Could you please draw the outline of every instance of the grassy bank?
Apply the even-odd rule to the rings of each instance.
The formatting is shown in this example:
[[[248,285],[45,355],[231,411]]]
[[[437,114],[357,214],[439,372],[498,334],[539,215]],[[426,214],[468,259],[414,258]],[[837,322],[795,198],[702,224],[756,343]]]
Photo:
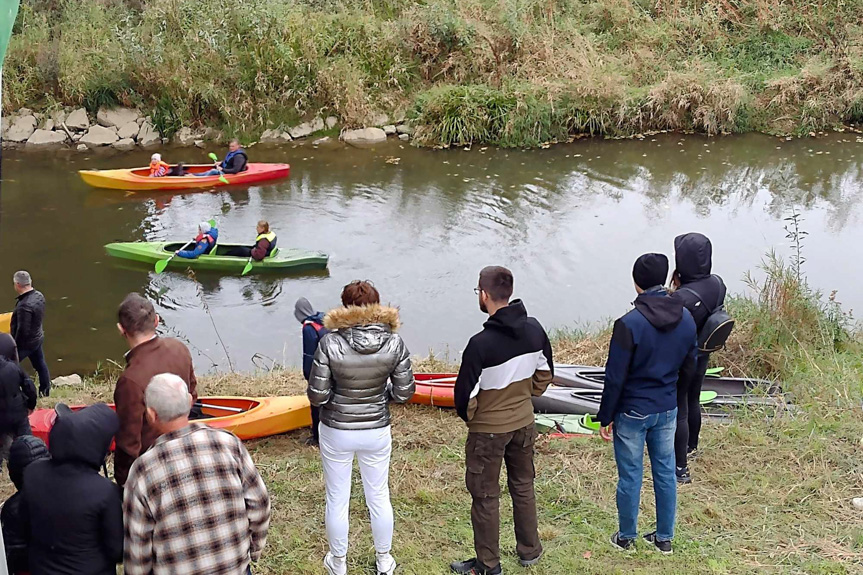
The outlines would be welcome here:
[[[651,130],[693,130],[709,133],[753,131],[803,133],[863,119],[863,0],[836,2],[612,0],[384,0],[376,1],[248,0],[232,3],[191,0],[24,0],[4,68],[4,110],[11,111],[23,106],[84,105],[93,110],[107,104],[135,105],[151,113],[165,136],[184,124],[202,124],[252,136],[317,112],[338,115],[347,126],[362,126],[376,110],[414,118],[419,128],[416,141],[426,145],[489,143],[504,146],[530,146],[583,134],[629,135]]]
[[[739,412],[730,424],[707,423],[703,432],[703,454],[692,466],[695,482],[680,489],[679,528],[673,557],[660,557],[643,546],[633,556],[621,556],[605,543],[616,524],[614,495],[616,476],[610,445],[597,439],[539,440],[537,460],[537,485],[540,531],[546,547],[546,558],[528,573],[556,575],[579,573],[701,573],[724,574],[759,573],[853,574],[863,570],[863,512],[852,509],[850,498],[863,495],[861,387],[863,367],[860,341],[834,302],[821,299],[796,280],[796,273],[775,261],[752,299],[735,298],[729,307],[740,322],[733,343],[718,361],[735,373],[771,376],[781,380],[801,409],[795,416],[770,417],[768,412]],[[453,412],[417,406],[395,406],[391,485],[396,518],[395,554],[405,574],[444,574],[450,560],[472,555],[468,496],[463,485],[464,426]],[[320,561],[325,551],[321,467],[316,450],[303,445],[307,431],[247,443],[273,496],[274,513],[268,546],[258,573],[322,573]],[[292,371],[253,376],[216,376],[202,379],[203,393],[262,395],[303,392],[301,374]],[[374,555],[358,475],[353,490],[350,566],[351,573],[373,573]],[[577,336],[571,334],[555,339],[556,361],[594,364],[603,362],[607,335]],[[74,402],[110,399],[113,382],[107,376],[81,386],[57,390],[61,398]],[[510,503],[502,502],[504,571],[520,573],[514,553]],[[645,482],[642,528],[650,527],[653,507],[649,480]],[[435,371],[450,367],[430,359],[418,363],[418,370]]]

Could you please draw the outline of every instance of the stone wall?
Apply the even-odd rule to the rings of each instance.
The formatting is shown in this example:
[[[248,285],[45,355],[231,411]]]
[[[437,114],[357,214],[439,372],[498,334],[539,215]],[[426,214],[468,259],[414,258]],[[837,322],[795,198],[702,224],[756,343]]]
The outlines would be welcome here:
[[[118,107],[100,109],[93,119],[84,108],[70,108],[42,113],[23,108],[8,117],[3,117],[0,132],[4,147],[21,147],[25,149],[72,147],[80,151],[101,147],[110,147],[120,150],[130,150],[138,148],[151,148],[170,143],[182,146],[206,147],[206,142],[219,142],[226,139],[224,134],[211,128],[197,129],[182,127],[171,140],[162,137],[154,125],[151,118],[134,109]],[[341,130],[339,138],[348,144],[360,147],[371,146],[384,141],[390,136],[409,141],[414,131],[403,119],[393,123],[386,114],[375,114],[368,122],[368,127],[354,130]],[[264,131],[259,139],[260,144],[276,145],[305,139],[336,128],[340,122],[335,116],[325,118],[317,117],[296,126],[272,128]],[[311,140],[314,146],[330,141],[328,136]]]

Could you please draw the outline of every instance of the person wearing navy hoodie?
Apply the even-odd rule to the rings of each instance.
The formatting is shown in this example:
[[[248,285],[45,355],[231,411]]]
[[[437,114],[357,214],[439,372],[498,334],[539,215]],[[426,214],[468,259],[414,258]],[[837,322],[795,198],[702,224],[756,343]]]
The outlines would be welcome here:
[[[726,287],[720,276],[711,274],[712,262],[712,245],[707,237],[699,233],[688,233],[674,238],[676,268],[672,280],[675,289],[671,297],[682,303],[691,313],[695,322],[697,333],[701,331],[712,311],[724,305]],[[701,423],[700,395],[708,365],[709,353],[699,352],[694,375],[687,384],[678,387],[678,415],[675,442],[677,482],[690,484],[691,478],[687,459],[697,450]]]
[[[637,535],[637,522],[643,473],[644,446],[646,442],[651,464],[656,502],[657,529],[644,537],[663,553],[670,554],[676,514],[676,490],[674,442],[677,413],[677,378],[691,379],[695,367],[696,339],[695,323],[681,302],[670,297],[663,286],[668,275],[668,259],[662,254],[651,253],[640,256],[633,267],[633,277],[638,295],[634,303],[635,308],[615,322],[605,370],[605,383],[598,415],[603,439],[610,440],[612,431],[615,458],[619,476],[616,499],[618,511],[619,529],[612,537],[612,545],[623,550],[632,549]]]
[[[33,462],[24,471],[24,514],[29,536],[30,574],[35,575],[116,575],[116,564],[123,560],[124,528],[120,487],[98,473],[106,459],[110,445],[120,425],[117,416],[104,402],[74,412],[63,403],[54,407],[57,415],[49,436],[50,459]]]
[[[308,382],[318,344],[323,336],[330,332],[324,326],[324,312],[316,311],[308,299],[301,297],[296,301],[294,316],[302,325],[303,357],[302,363],[304,378]],[[307,445],[318,445],[319,437],[320,407],[311,405],[312,423],[312,435],[307,441]]]

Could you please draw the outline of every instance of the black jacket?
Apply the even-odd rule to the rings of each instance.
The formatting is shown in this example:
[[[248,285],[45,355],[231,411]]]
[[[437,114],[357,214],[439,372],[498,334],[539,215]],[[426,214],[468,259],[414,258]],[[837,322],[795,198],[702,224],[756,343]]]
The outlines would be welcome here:
[[[42,343],[44,336],[42,325],[45,311],[45,299],[42,293],[36,290],[32,290],[18,296],[16,305],[11,320],[11,334],[15,340],[19,350],[33,350]]]
[[[699,233],[689,233],[677,237],[674,241],[676,272],[682,284],[671,296],[683,304],[691,313],[695,322],[697,331],[701,331],[712,309],[724,304],[726,286],[720,277],[716,275],[711,275],[712,261],[712,246],[710,240],[705,236]],[[697,296],[689,290],[696,292]]]
[[[35,408],[37,400],[36,390],[32,381],[19,365],[18,363],[5,357],[0,356],[0,432],[11,432],[20,428],[21,424],[25,422],[28,417],[28,411]]]
[[[97,404],[73,413],[65,404],[56,406],[57,418],[49,436],[51,460],[34,462],[24,472],[24,499],[30,537],[30,566],[32,575],[116,575],[116,565],[123,558],[123,526],[121,492],[118,486],[98,473],[105,459],[111,442],[119,427],[118,417],[106,404]]]
[[[28,543],[29,535],[22,513],[24,499],[21,490],[23,483],[23,470],[36,460],[49,458],[48,450],[43,441],[31,435],[17,437],[11,446],[8,464],[9,475],[13,483],[19,491],[10,497],[3,505],[0,518],[9,573],[13,575],[29,571]]]
[[[679,301],[669,297],[664,289],[655,289],[639,295],[635,302],[635,308],[615,322],[605,370],[605,384],[597,418],[604,427],[612,422],[617,414],[634,411],[642,416],[665,412],[675,408],[677,404],[677,388],[678,376],[687,382],[694,374],[697,348],[695,325],[690,314]]]

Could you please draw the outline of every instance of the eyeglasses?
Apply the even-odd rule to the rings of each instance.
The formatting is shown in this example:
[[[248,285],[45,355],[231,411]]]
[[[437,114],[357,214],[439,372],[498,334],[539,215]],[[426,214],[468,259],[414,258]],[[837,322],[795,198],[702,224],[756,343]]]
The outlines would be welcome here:
[[[483,292],[482,288],[477,287],[473,289],[474,293],[478,295],[482,292]]]

